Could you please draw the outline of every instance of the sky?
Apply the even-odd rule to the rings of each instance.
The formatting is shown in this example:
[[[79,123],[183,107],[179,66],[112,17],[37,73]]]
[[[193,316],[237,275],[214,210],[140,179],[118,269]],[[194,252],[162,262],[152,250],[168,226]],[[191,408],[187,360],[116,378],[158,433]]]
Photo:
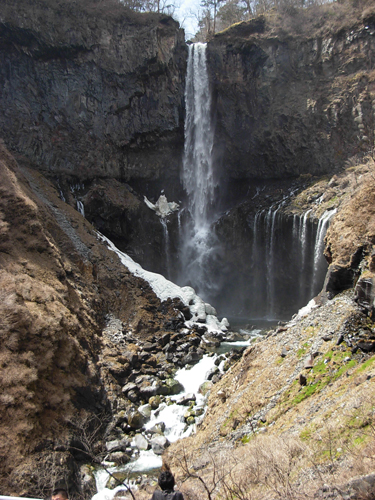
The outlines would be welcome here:
[[[180,24],[185,31],[186,41],[192,38],[198,30],[198,23],[196,18],[190,14],[192,12],[198,13],[200,4],[200,0],[179,0],[179,7],[177,7],[173,16]]]

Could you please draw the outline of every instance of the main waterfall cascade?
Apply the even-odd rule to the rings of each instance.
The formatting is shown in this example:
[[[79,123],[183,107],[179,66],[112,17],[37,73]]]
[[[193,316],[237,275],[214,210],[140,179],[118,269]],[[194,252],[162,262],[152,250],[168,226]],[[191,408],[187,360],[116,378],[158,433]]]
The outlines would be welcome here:
[[[212,290],[217,290],[220,285],[214,272],[219,255],[219,245],[211,226],[215,219],[215,193],[217,186],[212,156],[214,135],[214,130],[211,117],[211,100],[206,59],[206,44],[197,43],[189,46],[189,53],[187,70],[185,99],[186,105],[185,138],[182,178],[182,183],[187,196],[186,209],[181,226],[179,257],[179,265],[180,269],[178,280],[180,284],[192,284],[203,297],[208,298],[212,295]]]

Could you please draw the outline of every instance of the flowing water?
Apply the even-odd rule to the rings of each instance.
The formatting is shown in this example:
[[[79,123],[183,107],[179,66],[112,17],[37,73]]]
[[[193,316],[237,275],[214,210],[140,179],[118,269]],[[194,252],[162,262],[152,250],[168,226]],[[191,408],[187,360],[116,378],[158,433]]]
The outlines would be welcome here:
[[[180,242],[180,255],[181,269],[179,280],[181,284],[190,283],[204,299],[209,295],[211,289],[217,286],[212,272],[219,248],[218,241],[210,228],[214,218],[214,208],[216,183],[212,154],[214,133],[211,117],[211,100],[206,58],[206,44],[197,43],[189,46],[189,52],[186,82],[185,101],[186,105],[185,138],[182,179],[183,186],[186,193],[186,207],[188,214],[185,224],[181,229]]]

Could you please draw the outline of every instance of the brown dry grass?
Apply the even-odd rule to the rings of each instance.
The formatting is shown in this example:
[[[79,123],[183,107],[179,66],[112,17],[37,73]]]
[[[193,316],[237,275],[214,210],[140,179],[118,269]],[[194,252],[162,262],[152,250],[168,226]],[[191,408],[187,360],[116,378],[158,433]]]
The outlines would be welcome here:
[[[307,7],[302,7],[294,1],[267,2],[258,1],[254,12],[258,16],[264,16],[265,22],[265,33],[256,33],[257,38],[277,36],[282,39],[294,37],[304,39],[326,36],[343,33],[348,30],[360,27],[372,20],[375,14],[375,9],[372,0],[355,1],[351,0],[345,0],[338,2],[313,2]],[[216,35],[218,36],[230,36],[244,31],[245,23],[238,23]]]
[[[365,161],[359,162],[359,165],[351,166],[338,178],[338,183],[347,184],[346,188],[341,190],[344,194],[340,204],[340,210],[333,220],[327,234],[327,246],[332,257],[332,261],[341,264],[348,265],[352,257],[358,248],[362,246],[367,246],[375,244],[375,162],[373,156],[368,156]]]
[[[344,491],[348,482],[354,477],[373,472],[375,465],[375,398],[373,394],[372,399],[364,397],[358,404],[357,409],[346,415],[355,430],[348,441],[348,433],[329,424],[319,430],[307,441],[295,436],[277,435],[255,435],[248,444],[230,449],[224,446],[208,447],[197,449],[182,446],[168,457],[179,477],[179,488],[188,499],[217,498],[247,500],[285,499],[294,500],[313,498],[318,489],[326,484],[339,485]]]

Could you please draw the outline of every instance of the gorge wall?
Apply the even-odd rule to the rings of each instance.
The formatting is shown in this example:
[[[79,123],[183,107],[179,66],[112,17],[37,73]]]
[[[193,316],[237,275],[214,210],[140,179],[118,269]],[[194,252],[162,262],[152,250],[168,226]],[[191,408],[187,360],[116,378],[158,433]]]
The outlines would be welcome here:
[[[20,1],[16,9],[3,8],[0,21],[1,95],[0,101],[1,117],[0,122],[1,135],[6,144],[19,160],[31,164],[53,180],[59,186],[65,200],[75,206],[77,198],[85,204],[87,217],[124,249],[155,270],[164,271],[161,256],[162,226],[143,204],[143,194],[156,199],[164,187],[170,199],[180,194],[179,172],[183,147],[184,85],[187,51],[183,33],[178,24],[169,17],[155,14],[143,15],[127,10],[115,2],[109,4],[64,2],[54,5],[41,1],[30,3]],[[148,234],[138,226],[139,219],[148,224]],[[148,236],[150,232],[156,242],[150,250]],[[139,193],[137,198],[126,183],[131,184]]]
[[[323,206],[333,210],[336,205],[332,195],[328,204],[327,186],[322,189],[317,186],[319,177],[339,172],[351,162],[358,161],[372,149],[374,141],[374,126],[375,92],[373,66],[375,19],[372,10],[353,14],[351,19],[340,16],[334,4],[318,10],[298,10],[282,15],[275,12],[246,23],[241,23],[215,36],[208,44],[208,63],[212,88],[215,131],[214,156],[220,179],[217,194],[221,207],[215,229],[222,246],[221,258],[216,271],[222,278],[222,284],[209,299],[226,315],[252,317],[288,317],[317,293],[316,280],[322,286],[324,273],[314,277],[314,245]],[[308,203],[295,200],[300,190],[316,184],[316,188]],[[301,227],[305,216],[307,243],[297,229],[296,220]],[[273,277],[270,283],[270,265]]]
[[[304,174],[321,175],[341,166],[347,158],[370,148],[374,139],[372,57],[374,46],[375,21],[371,13],[357,20],[354,15],[350,25],[344,23],[329,30],[324,24],[325,11],[319,12],[315,21],[307,17],[315,14],[296,10],[283,18],[277,13],[235,26],[215,36],[208,46],[208,54],[212,83],[216,124],[216,151],[222,163],[223,176],[229,180],[284,178]],[[285,25],[277,25],[281,20]]]
[[[3,90],[1,98],[1,129],[4,140],[11,149],[24,157],[48,175],[61,180],[72,178],[73,182],[91,181],[96,178],[114,178],[123,181],[142,181],[144,191],[148,182],[156,184],[148,189],[156,194],[162,180],[176,186],[183,136],[183,86],[186,64],[186,49],[182,32],[176,22],[167,16],[139,15],[113,3],[105,8],[98,3],[78,4],[72,2],[58,3],[53,7],[42,1],[32,4],[20,2],[16,9],[2,9],[0,31],[2,68],[0,77]]]

